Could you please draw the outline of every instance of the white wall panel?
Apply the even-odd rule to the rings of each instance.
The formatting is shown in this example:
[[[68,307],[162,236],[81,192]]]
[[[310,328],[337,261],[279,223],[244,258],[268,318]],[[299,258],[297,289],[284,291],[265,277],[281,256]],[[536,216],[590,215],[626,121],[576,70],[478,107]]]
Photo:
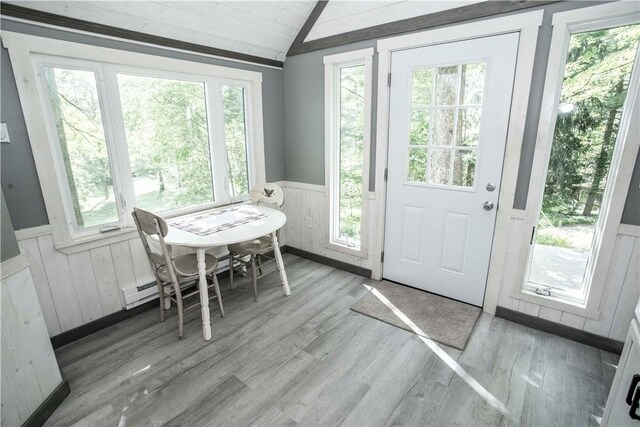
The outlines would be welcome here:
[[[49,335],[39,303],[30,268],[26,267],[1,279],[2,294],[1,302],[2,322],[1,328],[2,412],[2,426],[22,425],[26,420],[63,380],[49,339]]]

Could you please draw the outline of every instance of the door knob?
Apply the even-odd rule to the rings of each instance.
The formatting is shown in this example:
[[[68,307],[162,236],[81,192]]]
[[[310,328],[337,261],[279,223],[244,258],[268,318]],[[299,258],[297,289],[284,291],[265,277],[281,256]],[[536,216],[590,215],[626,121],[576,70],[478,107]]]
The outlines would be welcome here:
[[[486,186],[486,190],[490,192],[492,192],[496,189],[496,185],[492,182],[489,182]]]
[[[486,211],[490,211],[494,208],[494,204],[493,202],[485,201],[483,205],[483,209]]]

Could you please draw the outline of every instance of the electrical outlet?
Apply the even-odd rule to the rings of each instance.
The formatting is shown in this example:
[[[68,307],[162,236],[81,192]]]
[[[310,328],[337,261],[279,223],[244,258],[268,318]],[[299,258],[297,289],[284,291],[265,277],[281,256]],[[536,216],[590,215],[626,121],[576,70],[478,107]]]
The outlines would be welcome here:
[[[305,224],[307,228],[312,228],[313,226],[313,221],[311,216],[306,216],[305,220]]]

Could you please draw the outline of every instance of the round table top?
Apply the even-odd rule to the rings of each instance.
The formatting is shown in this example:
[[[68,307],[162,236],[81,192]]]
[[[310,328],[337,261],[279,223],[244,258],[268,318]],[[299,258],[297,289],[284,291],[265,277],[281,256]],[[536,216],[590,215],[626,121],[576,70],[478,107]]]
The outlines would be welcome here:
[[[168,220],[169,229],[168,233],[165,237],[165,242],[170,245],[184,246],[195,248],[212,248],[251,240],[268,235],[283,227],[286,222],[286,216],[283,212],[269,207],[252,205],[241,205],[236,207],[248,213],[261,214],[265,215],[264,217],[220,231],[203,236],[171,226],[172,220]],[[228,209],[227,207],[200,212],[183,217],[174,218],[173,220],[194,216],[199,216],[212,211]]]

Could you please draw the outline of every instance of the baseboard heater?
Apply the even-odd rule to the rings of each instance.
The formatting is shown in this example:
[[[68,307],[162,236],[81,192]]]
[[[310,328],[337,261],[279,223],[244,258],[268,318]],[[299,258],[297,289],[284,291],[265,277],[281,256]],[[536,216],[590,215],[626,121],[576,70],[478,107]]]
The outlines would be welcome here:
[[[122,289],[121,291],[125,309],[128,310],[147,302],[158,298],[158,292],[156,282],[152,281],[148,283],[140,285],[133,285]],[[228,271],[228,258],[225,257],[224,259],[220,259],[219,262],[218,267],[215,272],[217,274]]]

